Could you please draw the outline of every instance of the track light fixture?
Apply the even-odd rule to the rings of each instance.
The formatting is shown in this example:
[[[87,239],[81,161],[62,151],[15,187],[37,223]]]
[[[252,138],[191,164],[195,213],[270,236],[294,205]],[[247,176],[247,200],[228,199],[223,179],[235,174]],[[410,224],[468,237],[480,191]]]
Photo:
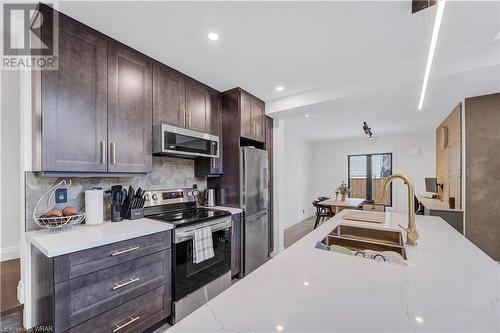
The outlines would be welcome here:
[[[368,139],[372,140],[373,138],[373,133],[371,132],[371,128],[368,126],[366,122],[363,122],[363,130],[366,135],[367,135]]]

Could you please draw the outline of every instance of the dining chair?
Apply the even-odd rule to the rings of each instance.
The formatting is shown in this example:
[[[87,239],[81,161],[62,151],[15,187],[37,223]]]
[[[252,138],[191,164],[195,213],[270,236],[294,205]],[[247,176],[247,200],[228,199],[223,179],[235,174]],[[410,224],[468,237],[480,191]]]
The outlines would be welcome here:
[[[320,201],[313,201],[312,203],[313,205],[316,209],[316,218],[314,228],[315,230],[319,224],[320,221],[324,221],[326,217],[327,218],[330,218],[334,216],[334,214],[330,207],[324,206],[319,205],[318,202]]]

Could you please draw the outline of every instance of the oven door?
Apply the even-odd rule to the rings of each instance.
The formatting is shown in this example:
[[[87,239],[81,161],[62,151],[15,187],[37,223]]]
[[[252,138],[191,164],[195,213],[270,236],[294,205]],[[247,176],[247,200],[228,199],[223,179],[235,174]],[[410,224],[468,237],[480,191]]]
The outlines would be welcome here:
[[[230,271],[231,267],[231,217],[225,218],[175,229],[174,233],[173,256],[173,300],[177,301],[194,291]],[[214,257],[197,264],[193,263],[193,253],[194,229],[206,226],[208,225],[212,228],[212,236],[214,251]]]
[[[195,158],[204,157],[210,158],[219,157],[219,138],[209,134],[162,124],[160,124],[154,131],[154,154],[161,154],[185,157],[191,157]]]

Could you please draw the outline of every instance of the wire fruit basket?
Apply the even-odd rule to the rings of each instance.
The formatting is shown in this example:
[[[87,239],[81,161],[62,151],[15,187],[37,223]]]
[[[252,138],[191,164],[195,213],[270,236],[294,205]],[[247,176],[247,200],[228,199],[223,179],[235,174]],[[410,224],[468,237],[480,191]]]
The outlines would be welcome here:
[[[68,183],[65,179],[57,184],[48,191],[42,195],[42,196],[38,201],[33,211],[33,219],[38,226],[49,231],[60,231],[67,230],[81,223],[85,220],[86,214],[85,212],[80,212],[75,214],[64,216],[48,216],[39,213],[39,207],[45,198],[46,200],[46,211],[51,207],[53,207],[52,200],[56,190],[63,185],[66,186],[71,186],[71,179]]]

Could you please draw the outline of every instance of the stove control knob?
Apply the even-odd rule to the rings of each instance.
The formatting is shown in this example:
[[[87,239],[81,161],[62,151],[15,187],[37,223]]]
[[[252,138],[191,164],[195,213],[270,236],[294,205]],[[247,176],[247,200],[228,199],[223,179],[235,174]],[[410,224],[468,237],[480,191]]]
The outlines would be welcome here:
[[[155,192],[152,196],[153,201],[154,200],[158,200],[158,196]]]
[[[145,194],[144,197],[145,200],[147,201],[151,200],[151,198],[150,194]]]

